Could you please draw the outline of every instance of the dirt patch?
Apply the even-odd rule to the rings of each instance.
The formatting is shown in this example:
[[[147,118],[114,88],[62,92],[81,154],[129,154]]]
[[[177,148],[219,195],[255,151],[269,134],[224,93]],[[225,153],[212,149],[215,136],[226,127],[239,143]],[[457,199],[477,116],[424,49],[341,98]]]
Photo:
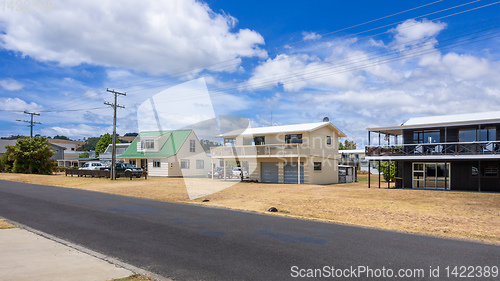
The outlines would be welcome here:
[[[189,199],[183,179],[151,177],[147,179],[136,179],[132,180],[120,178],[116,182],[108,179],[68,177],[61,175],[48,176],[11,174],[0,173],[0,179],[39,184],[59,186],[154,199],[162,201],[190,203],[261,212],[266,212],[271,207],[276,207],[278,212],[272,214],[304,218],[408,232],[482,241],[500,245],[500,194],[494,193],[461,192],[428,190],[388,189],[386,183],[382,181],[382,188],[378,189],[378,177],[372,175],[372,188],[368,188],[366,175],[360,175],[360,182],[349,184],[321,185],[270,184],[254,183],[237,183],[233,186],[216,193],[194,200]],[[205,184],[212,183],[209,179],[198,179],[200,188]],[[201,202],[206,198],[210,202]]]

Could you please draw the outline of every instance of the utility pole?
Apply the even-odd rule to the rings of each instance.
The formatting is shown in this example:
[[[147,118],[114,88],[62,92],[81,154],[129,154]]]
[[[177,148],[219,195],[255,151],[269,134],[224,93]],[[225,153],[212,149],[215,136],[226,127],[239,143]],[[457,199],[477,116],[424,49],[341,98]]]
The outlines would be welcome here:
[[[33,137],[33,126],[37,124],[42,124],[39,122],[35,122],[33,121],[34,115],[39,116],[41,114],[32,112],[24,111],[25,114],[27,114],[31,115],[31,117],[30,121],[26,120],[21,120],[17,119],[16,121],[24,122],[29,123],[31,124],[29,125],[27,126],[30,127],[30,139],[34,138]]]
[[[126,96],[126,93],[122,93],[107,89],[107,92],[110,92],[114,94],[114,103],[112,104],[108,102],[103,103],[106,105],[112,106],[114,110],[113,125],[112,147],[112,153],[111,174],[111,180],[116,180],[116,169],[115,165],[116,161],[116,119],[117,107],[124,108],[126,107],[117,104],[117,96],[120,95]]]

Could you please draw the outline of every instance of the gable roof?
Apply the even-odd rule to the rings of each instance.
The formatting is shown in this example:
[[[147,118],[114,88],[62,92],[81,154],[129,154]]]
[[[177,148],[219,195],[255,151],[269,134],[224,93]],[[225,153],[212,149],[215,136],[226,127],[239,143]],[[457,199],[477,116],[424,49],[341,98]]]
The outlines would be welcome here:
[[[377,132],[394,135],[401,135],[403,129],[413,129],[428,128],[446,126],[454,126],[473,125],[495,123],[500,123],[500,111],[494,111],[492,112],[486,112],[461,114],[434,116],[412,118],[399,126],[383,127],[367,128],[368,131]]]
[[[228,137],[233,137],[249,135],[265,135],[269,134],[292,133],[309,132],[326,126],[330,126],[336,131],[337,131],[340,137],[345,137],[346,135],[332,124],[333,123],[327,122],[319,122],[317,123],[310,123],[289,125],[277,126],[262,127],[252,128],[248,128],[244,130],[237,130],[216,136],[217,137],[227,138]]]
[[[412,118],[405,122],[402,126],[427,125],[436,124],[459,123],[465,123],[491,121],[496,122],[500,121],[500,111],[495,111],[493,112],[470,113],[466,114],[444,115],[438,116],[422,117]]]
[[[149,158],[153,157],[166,158],[176,155],[190,134],[191,134],[192,130],[173,130],[171,131],[163,131],[161,132],[157,131],[141,132],[134,140],[127,149],[122,155],[118,156],[120,158]],[[162,136],[168,137],[166,141],[159,151],[155,152],[147,152],[137,151],[137,141],[142,138],[149,137],[159,137]]]

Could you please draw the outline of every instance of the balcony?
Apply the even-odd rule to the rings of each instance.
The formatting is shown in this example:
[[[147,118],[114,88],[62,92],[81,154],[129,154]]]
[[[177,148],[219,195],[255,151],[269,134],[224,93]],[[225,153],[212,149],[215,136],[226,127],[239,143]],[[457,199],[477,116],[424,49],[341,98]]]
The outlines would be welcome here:
[[[443,155],[500,155],[500,141],[483,141],[481,142],[465,142],[443,143],[421,144],[409,144],[385,146],[368,146],[365,148],[366,156],[419,156],[430,155],[434,156]]]
[[[274,144],[270,145],[262,145],[234,146],[230,146],[212,147],[210,150],[212,158],[233,158],[240,157],[238,158],[253,157],[292,157],[305,156],[309,155],[309,148],[304,146],[301,144]]]

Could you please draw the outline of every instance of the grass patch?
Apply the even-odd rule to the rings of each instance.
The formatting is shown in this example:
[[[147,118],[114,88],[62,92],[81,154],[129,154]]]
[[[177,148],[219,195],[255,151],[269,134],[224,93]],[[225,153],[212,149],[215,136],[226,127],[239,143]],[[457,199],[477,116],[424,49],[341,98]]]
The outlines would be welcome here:
[[[109,179],[69,177],[62,175],[41,176],[0,173],[0,179],[74,188],[146,198],[162,201],[197,204],[260,212],[270,214],[303,218],[407,232],[483,241],[500,245],[500,193],[489,193],[400,189],[388,189],[385,181],[379,190],[378,182],[372,174],[372,188],[368,189],[367,175],[358,175],[359,183],[327,185],[266,184],[258,183],[238,183],[231,187],[205,197],[194,200],[189,199],[183,179],[151,177],[147,179],[137,179],[131,180],[123,178],[111,182]],[[209,179],[199,179],[199,186],[203,187],[211,182]],[[266,212],[272,205],[280,211],[275,213]],[[202,203],[202,199],[209,199],[209,202]]]
[[[18,228],[19,226],[14,225],[6,221],[4,220],[6,219],[0,219],[0,229],[7,229]]]

